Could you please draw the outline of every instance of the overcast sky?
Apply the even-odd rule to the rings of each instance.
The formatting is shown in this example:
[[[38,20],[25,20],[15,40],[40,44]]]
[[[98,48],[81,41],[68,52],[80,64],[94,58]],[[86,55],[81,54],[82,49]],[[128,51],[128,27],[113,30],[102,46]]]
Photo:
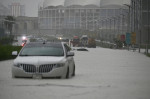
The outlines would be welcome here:
[[[25,15],[31,17],[37,17],[38,15],[38,6],[39,4],[42,5],[44,1],[45,0],[0,0],[0,3],[2,3],[6,6],[10,5],[12,2],[18,2],[23,5],[25,5]],[[111,1],[112,3],[113,0],[104,0],[105,3],[106,1],[106,3]],[[124,1],[124,3],[127,1],[127,2],[131,0],[123,0],[121,1]],[[117,0],[114,0],[116,2],[117,4]],[[120,0],[118,0],[119,2]]]

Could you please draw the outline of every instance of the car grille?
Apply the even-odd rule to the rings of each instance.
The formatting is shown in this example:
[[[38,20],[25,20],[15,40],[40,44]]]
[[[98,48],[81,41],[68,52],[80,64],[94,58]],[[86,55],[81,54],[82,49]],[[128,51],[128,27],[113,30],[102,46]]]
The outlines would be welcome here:
[[[36,65],[26,64],[20,64],[20,68],[21,66],[23,70],[28,73],[47,73],[51,71],[56,64],[47,64],[41,65],[38,67],[34,66]]]
[[[39,73],[47,73],[51,71],[56,64],[43,64],[45,65],[40,65],[39,68]]]
[[[36,71],[36,66],[28,64],[20,64],[20,65],[23,69],[25,72],[31,73],[35,73]]]

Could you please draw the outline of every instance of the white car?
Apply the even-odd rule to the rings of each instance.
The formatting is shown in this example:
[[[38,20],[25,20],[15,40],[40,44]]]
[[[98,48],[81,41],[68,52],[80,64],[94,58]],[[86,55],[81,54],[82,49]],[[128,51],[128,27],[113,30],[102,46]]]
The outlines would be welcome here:
[[[75,64],[73,56],[74,56],[74,52],[71,52],[70,49],[67,44],[60,42],[35,42],[33,43],[29,43],[25,45],[22,49],[19,54],[15,51],[12,52],[12,55],[18,55],[16,59],[14,61],[12,68],[12,76],[13,78],[18,77],[27,77],[38,78],[53,77],[68,78],[72,76],[75,76]]]

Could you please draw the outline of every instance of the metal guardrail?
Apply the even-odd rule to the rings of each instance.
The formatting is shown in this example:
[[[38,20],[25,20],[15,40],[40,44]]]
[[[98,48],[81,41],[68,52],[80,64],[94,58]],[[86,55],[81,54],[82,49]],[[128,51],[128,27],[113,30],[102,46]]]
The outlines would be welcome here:
[[[126,48],[129,50],[133,50],[134,51],[138,50],[139,52],[140,53],[144,51],[145,54],[148,54],[150,49],[150,44],[134,44],[136,45],[131,45]]]

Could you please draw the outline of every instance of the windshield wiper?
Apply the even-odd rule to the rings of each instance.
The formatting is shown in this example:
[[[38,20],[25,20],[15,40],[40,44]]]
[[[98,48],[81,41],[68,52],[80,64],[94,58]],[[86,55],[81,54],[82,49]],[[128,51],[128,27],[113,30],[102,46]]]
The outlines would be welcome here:
[[[41,56],[54,56],[58,57],[59,56],[63,56],[61,55],[38,55]]]
[[[26,55],[18,55],[21,56],[32,56],[30,55],[24,54]]]
[[[64,55],[29,55],[25,54],[23,55],[18,55],[21,56],[54,56],[59,57]]]
[[[49,55],[36,55],[39,56],[51,56]]]

